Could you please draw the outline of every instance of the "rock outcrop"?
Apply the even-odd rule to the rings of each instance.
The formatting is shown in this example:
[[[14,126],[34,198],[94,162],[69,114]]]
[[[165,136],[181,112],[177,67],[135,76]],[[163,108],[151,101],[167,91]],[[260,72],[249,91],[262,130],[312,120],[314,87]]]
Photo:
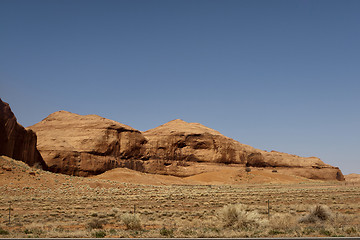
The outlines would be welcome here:
[[[152,162],[156,162],[156,168],[154,163],[148,168],[152,171],[158,174],[166,174],[178,176],[190,176],[196,173],[202,173],[196,170],[195,163],[204,162],[223,164],[236,164],[245,165],[250,158],[257,158],[259,151],[252,147],[238,142],[230,138],[226,137],[214,130],[197,123],[189,123],[178,119],[169,122],[158,127],[147,131],[143,133],[147,140],[144,153],[145,158]]]
[[[30,127],[38,136],[38,147],[50,171],[72,175],[85,176],[99,174],[116,167],[127,166],[126,160],[131,159],[140,159],[142,156],[142,147],[146,141],[141,132],[123,124],[95,115],[88,115],[84,116],[64,111],[60,111],[52,114],[40,122]],[[130,163],[128,167],[136,168]]]
[[[94,115],[83,116],[64,111],[60,111],[50,115],[41,122],[30,127],[39,136],[38,147],[49,169],[54,172],[83,176],[95,175],[117,167],[124,167],[143,172],[178,176],[185,177],[209,171],[213,168],[214,164],[232,165],[236,167],[260,167],[290,169],[295,175],[318,179],[333,179],[344,180],[340,170],[324,163],[318,157],[306,158],[278,152],[266,152],[238,142],[221,134],[214,130],[197,123],[190,123],[177,119],[145,132],[141,132],[123,124]]]
[[[206,169],[196,171],[197,168],[195,163],[202,162],[206,162],[224,164],[233,164],[250,167],[263,167],[282,168],[282,170],[295,175],[313,179],[336,180],[345,180],[339,169],[326,164],[316,157],[301,157],[294,155],[274,151],[270,152],[263,151],[241,143],[227,137],[212,129],[206,127],[198,123],[188,123],[182,120],[178,119],[169,122],[156,128],[143,132],[147,140],[145,154],[147,159],[156,160],[157,164],[157,168],[153,167],[151,170],[156,173],[173,175],[178,176],[188,176],[206,171]]]
[[[356,174],[352,173],[352,174],[345,175],[345,178],[347,182],[356,183],[360,183],[360,174]]]
[[[46,168],[45,162],[43,161],[42,157],[36,147],[37,143],[37,137],[35,133],[31,130],[26,130],[24,127],[17,123],[17,120],[11,109],[9,105],[0,99],[0,155],[4,155],[24,162],[31,166],[42,168]]]

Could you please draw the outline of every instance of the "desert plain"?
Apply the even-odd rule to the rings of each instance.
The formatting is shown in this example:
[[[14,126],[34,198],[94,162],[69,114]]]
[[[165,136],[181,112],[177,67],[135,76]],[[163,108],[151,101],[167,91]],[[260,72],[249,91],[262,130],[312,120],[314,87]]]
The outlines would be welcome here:
[[[64,238],[111,237],[115,238],[204,237],[309,237],[360,236],[360,174],[343,175],[339,168],[325,163],[317,157],[302,157],[277,151],[260,150],[233,140],[212,129],[198,123],[190,123],[177,119],[150,130],[142,132],[131,127],[96,115],[80,115],[64,111],[55,112],[40,122],[26,129],[19,124],[9,105],[0,101],[0,238]]]
[[[1,194],[0,211],[1,222],[0,237],[4,238],[31,237],[157,237],[283,237],[360,236],[360,183],[353,173],[349,181],[320,181],[282,174],[280,168],[277,173],[266,169],[258,169],[248,172],[242,167],[216,166],[216,171],[185,178],[152,174],[141,173],[130,169],[118,168],[97,176],[89,177],[70,176],[32,168],[20,161],[2,155],[1,159],[0,190]],[[301,220],[306,218],[315,205],[327,206],[328,218],[306,222]],[[234,206],[238,211],[237,219],[232,221],[226,206]]]

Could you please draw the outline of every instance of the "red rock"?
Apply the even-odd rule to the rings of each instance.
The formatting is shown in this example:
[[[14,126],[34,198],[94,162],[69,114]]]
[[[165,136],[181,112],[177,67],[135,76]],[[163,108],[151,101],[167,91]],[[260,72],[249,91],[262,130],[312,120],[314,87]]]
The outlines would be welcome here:
[[[12,158],[17,160],[21,160],[31,166],[35,166],[43,168],[47,168],[46,167],[45,163],[36,147],[37,143],[37,137],[35,133],[31,130],[26,130],[24,127],[17,123],[17,120],[11,109],[9,105],[0,99],[0,155],[4,155]]]
[[[64,111],[60,111],[50,115],[41,122],[30,127],[39,136],[38,147],[47,165],[51,171],[73,175],[86,176],[99,174],[117,167],[124,167],[143,172],[185,177],[211,171],[214,164],[230,165],[236,167],[272,167],[285,168],[288,173],[299,176],[304,176],[308,178],[330,180],[343,180],[343,176],[340,170],[324,163],[319,159],[314,157],[306,158],[274,151],[270,152],[263,151],[241,143],[225,136],[214,130],[197,123],[190,123],[177,119],[143,133],[126,125],[94,115],[83,116]]]
[[[189,176],[200,172],[193,169],[197,167],[193,162],[208,162],[215,163],[236,164],[251,167],[279,167],[288,168],[288,173],[313,179],[334,180],[344,180],[344,177],[338,168],[323,163],[319,158],[313,157],[301,157],[276,151],[266,152],[241,143],[227,137],[212,129],[206,127],[198,123],[188,123],[182,120],[178,119],[169,122],[156,128],[143,132],[147,140],[146,147],[146,157],[153,161],[157,160],[158,166],[144,167],[148,172],[162,174],[166,174],[178,176]]]
[[[88,115],[84,116],[64,111],[60,111],[52,114],[40,122],[28,128],[35,131],[39,138],[38,147],[50,171],[72,175],[85,176],[99,174],[116,167],[123,166],[128,159],[139,159],[142,155],[142,146],[146,141],[141,132],[123,124],[95,115]]]

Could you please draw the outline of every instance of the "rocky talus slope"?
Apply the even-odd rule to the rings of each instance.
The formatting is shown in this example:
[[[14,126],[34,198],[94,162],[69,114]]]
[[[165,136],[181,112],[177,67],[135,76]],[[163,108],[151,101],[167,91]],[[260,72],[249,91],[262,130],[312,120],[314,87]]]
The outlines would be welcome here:
[[[343,180],[344,178],[340,170],[324,163],[317,157],[306,158],[279,152],[266,152],[238,142],[221,134],[214,130],[197,123],[190,123],[177,119],[145,132],[141,132],[123,124],[94,115],[83,116],[64,111],[60,111],[50,115],[42,121],[30,127],[38,136],[38,147],[48,167],[51,171],[74,175],[85,176],[98,174],[117,167],[125,167],[142,172],[178,176],[185,177],[211,171],[214,165],[224,165],[236,167],[276,168],[288,173],[313,179],[338,180]]]
[[[27,130],[19,124],[9,105],[0,99],[0,156],[3,155],[10,157],[17,160],[21,160],[31,166],[35,166],[41,168],[45,168],[46,165],[36,147],[37,145],[37,137],[35,133],[31,130]]]

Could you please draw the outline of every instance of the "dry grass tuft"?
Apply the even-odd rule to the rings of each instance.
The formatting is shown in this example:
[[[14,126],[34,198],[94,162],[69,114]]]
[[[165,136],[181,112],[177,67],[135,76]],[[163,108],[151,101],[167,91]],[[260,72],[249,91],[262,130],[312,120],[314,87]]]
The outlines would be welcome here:
[[[142,228],[141,222],[139,216],[136,214],[124,214],[121,218],[123,222],[128,230],[141,230]]]
[[[314,223],[318,222],[325,221],[329,220],[332,216],[332,214],[328,206],[322,205],[318,205],[311,209],[311,210],[309,214],[299,219],[299,222],[302,223]]]
[[[258,227],[261,225],[265,225],[267,222],[267,220],[263,219],[259,213],[255,211],[246,211],[245,207],[244,206],[240,204],[235,204],[237,205],[229,205],[225,206],[220,210],[219,215],[220,219],[222,222],[224,227],[230,227],[242,229],[249,229]]]
[[[271,229],[282,230],[287,230],[295,228],[297,224],[296,218],[293,216],[289,214],[281,214],[277,213],[273,215],[272,215],[269,222],[269,227],[273,228]]]
[[[106,221],[104,220],[94,219],[88,223],[88,228],[93,229],[102,229],[104,224],[106,224]]]

